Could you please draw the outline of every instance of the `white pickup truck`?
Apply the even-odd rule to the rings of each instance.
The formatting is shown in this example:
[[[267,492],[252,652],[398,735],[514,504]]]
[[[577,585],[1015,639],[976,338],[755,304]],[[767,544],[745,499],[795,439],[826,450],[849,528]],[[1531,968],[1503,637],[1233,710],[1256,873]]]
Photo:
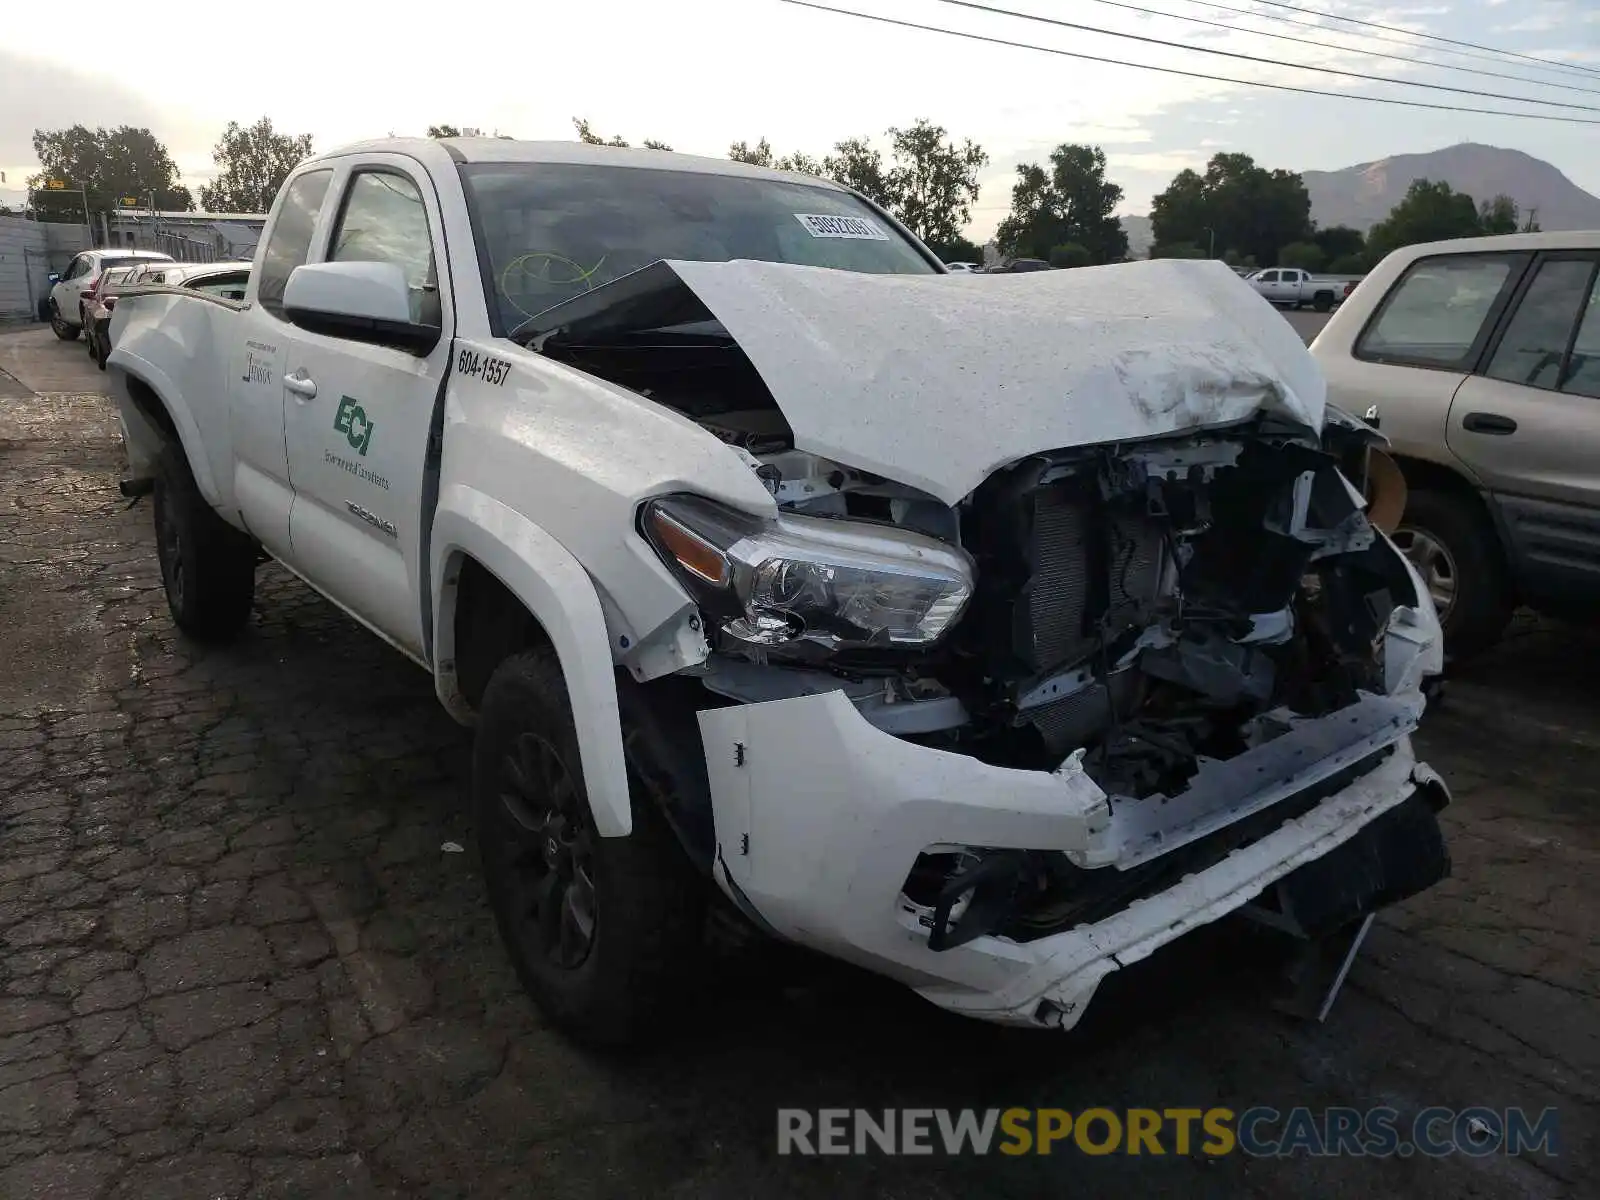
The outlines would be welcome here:
[[[1286,305],[1298,310],[1310,304],[1318,312],[1329,311],[1349,296],[1359,282],[1359,277],[1339,277],[1316,276],[1306,270],[1295,268],[1272,268],[1255,272],[1245,278],[1259,294],[1275,305]]]
[[[153,488],[157,547],[172,617],[189,636],[222,640],[246,628],[263,551],[432,674],[441,704],[476,729],[472,789],[486,888],[506,946],[535,1001],[577,1037],[620,1042],[660,1028],[694,995],[708,921],[799,943],[896,978],[942,1008],[1001,1023],[1073,1026],[1105,975],[1235,910],[1320,947],[1357,944],[1375,909],[1431,885],[1449,869],[1435,814],[1449,793],[1410,749],[1425,677],[1441,669],[1439,628],[1426,588],[1367,515],[1340,462],[1358,462],[1370,430],[1324,406],[1322,378],[1296,336],[1220,263],[1148,262],[953,288],[934,257],[891,218],[851,191],[815,179],[665,152],[466,139],[369,142],[304,162],[274,202],[243,303],[175,288],[128,295],[115,310],[111,358],[136,494]]]

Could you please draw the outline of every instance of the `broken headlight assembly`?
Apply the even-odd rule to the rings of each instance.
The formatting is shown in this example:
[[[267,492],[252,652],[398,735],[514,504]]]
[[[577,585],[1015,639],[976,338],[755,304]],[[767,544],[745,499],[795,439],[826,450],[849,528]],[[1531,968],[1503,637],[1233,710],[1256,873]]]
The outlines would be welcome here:
[[[728,639],[757,648],[816,646],[824,650],[925,648],[937,642],[957,622],[972,594],[974,577],[971,560],[963,551],[927,536],[895,528],[786,514],[773,521],[761,520],[697,497],[678,496],[654,500],[644,510],[642,524],[646,537]]]

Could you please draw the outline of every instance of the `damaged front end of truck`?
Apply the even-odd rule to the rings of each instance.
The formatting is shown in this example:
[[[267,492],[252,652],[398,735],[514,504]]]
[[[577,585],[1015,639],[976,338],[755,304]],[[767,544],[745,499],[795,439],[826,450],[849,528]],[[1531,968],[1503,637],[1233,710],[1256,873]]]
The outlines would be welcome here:
[[[763,929],[899,978],[945,1008],[1001,1022],[1071,1026],[1103,976],[1237,909],[1347,956],[1376,909],[1430,886],[1449,870],[1435,815],[1449,793],[1410,749],[1427,679],[1443,665],[1438,617],[1416,574],[1370,518],[1361,465],[1376,433],[1324,410],[1317,372],[1283,321],[1221,269],[1158,263],[1006,280],[878,279],[767,264],[661,263],[545,314],[530,340],[541,353],[633,389],[714,431],[768,486],[778,517],[740,513],[686,492],[652,498],[640,511],[638,531],[677,575],[702,617],[711,653],[697,666],[713,843],[700,849],[722,889]]]

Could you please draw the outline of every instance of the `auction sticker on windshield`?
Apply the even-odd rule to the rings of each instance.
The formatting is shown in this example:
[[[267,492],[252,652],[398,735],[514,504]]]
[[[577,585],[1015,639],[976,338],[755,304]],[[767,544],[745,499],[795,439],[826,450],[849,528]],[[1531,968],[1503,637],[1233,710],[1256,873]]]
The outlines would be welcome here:
[[[813,237],[889,241],[888,234],[872,221],[861,217],[815,214],[793,214]]]

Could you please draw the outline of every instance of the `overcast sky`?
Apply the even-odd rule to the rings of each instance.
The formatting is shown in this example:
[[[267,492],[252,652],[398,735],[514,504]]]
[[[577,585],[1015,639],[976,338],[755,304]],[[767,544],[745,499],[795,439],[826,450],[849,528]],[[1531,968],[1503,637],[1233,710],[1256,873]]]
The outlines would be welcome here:
[[[226,122],[269,116],[280,131],[313,134],[317,149],[384,134],[422,134],[429,123],[447,122],[533,138],[570,138],[572,116],[586,116],[604,135],[663,139],[680,150],[720,156],[732,140],[768,137],[778,151],[825,152],[833,142],[926,117],[982,144],[991,155],[972,233],[985,238],[1006,210],[1016,163],[1040,159],[1061,141],[1098,143],[1109,155],[1111,178],[1127,190],[1121,212],[1142,214],[1172,175],[1222,149],[1249,152],[1264,166],[1322,170],[1469,141],[1516,148],[1552,162],[1580,186],[1600,194],[1600,126],[1409,109],[1188,79],[858,21],[765,0],[584,0],[580,3],[451,0],[446,21],[432,5],[373,9],[335,0],[277,0],[245,17],[226,17],[212,4],[123,11],[113,40],[100,24],[93,64],[83,59],[84,44],[35,6],[27,19],[8,18],[0,61],[0,167],[11,190],[38,168],[30,144],[34,127],[146,125],[166,143],[191,187],[210,176],[210,149]],[[1289,62],[1291,67],[1246,63],[966,10],[933,0],[819,0],[826,4],[1000,38],[1201,72],[1464,106],[1509,108],[1600,119],[1600,112],[1548,108],[1337,78],[1304,69],[1328,65],[1600,108],[1600,75],[1553,74],[1530,62],[1488,61],[1368,39],[1355,27],[1329,24],[1325,33],[1216,9],[1198,0],[1128,0],[1146,7],[1218,21],[1222,30],[1125,11],[1094,0],[984,0],[994,6]],[[1375,5],[1334,0],[1291,0],[1298,5],[1600,69],[1600,0],[1466,0]],[[1251,36],[1246,28],[1355,46],[1346,52]],[[1428,66],[1429,59],[1518,76],[1500,80]],[[1314,21],[1252,0],[1227,0],[1229,6]],[[183,69],[189,57],[216,57],[214,68]],[[1408,62],[1368,57],[1361,49],[1398,53]]]

